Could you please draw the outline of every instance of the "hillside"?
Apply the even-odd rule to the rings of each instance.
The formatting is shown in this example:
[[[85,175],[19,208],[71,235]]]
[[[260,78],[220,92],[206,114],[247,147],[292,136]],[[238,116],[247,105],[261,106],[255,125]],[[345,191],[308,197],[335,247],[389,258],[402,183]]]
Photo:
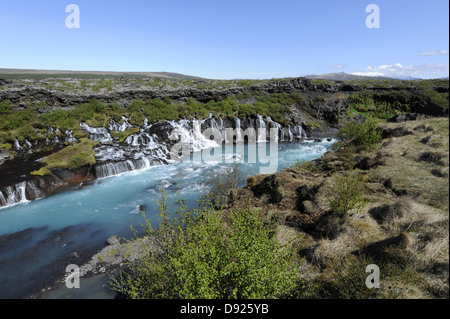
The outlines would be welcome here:
[[[373,150],[355,153],[349,143],[313,162],[302,163],[271,176],[261,175],[249,178],[247,188],[233,191],[229,209],[245,209],[250,203],[265,219],[278,222],[278,237],[280,241],[295,247],[297,258],[303,262],[299,276],[307,280],[313,298],[448,298],[449,258],[449,200],[449,119],[442,118],[399,123],[385,123],[381,125],[383,139]],[[370,264],[379,265],[381,274],[381,288],[370,290],[365,285],[365,267]],[[354,208],[339,212],[336,206],[332,207],[332,199],[351,200],[345,196],[359,198]],[[361,193],[349,193],[357,187]]]
[[[106,77],[115,78],[154,78],[177,79],[202,79],[199,77],[191,76],[177,73],[165,72],[123,72],[101,71],[81,71],[59,70],[49,70],[27,69],[10,69],[0,68],[0,79],[14,80],[21,79],[35,79],[33,80],[51,78],[66,78],[97,79]]]

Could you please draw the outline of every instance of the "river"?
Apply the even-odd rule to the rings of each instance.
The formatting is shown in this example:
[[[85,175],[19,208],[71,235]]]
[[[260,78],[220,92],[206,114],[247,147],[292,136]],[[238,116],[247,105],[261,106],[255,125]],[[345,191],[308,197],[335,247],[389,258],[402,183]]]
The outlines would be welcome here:
[[[178,201],[182,199],[187,207],[195,207],[200,196],[208,192],[208,180],[212,174],[229,169],[234,164],[225,162],[226,154],[219,161],[209,162],[194,160],[133,171],[119,175],[100,179],[76,189],[38,200],[20,203],[11,207],[0,209],[0,298],[25,298],[44,289],[63,276],[67,264],[82,264],[88,261],[93,254],[106,245],[106,238],[112,235],[118,235],[123,238],[132,238],[131,225],[138,230],[142,218],[139,212],[139,205],[145,205],[147,217],[155,223],[158,212],[158,201],[161,195],[161,188],[166,190],[168,203],[175,209]],[[294,164],[298,161],[308,161],[319,157],[329,150],[334,140],[323,139],[322,142],[307,141],[292,143],[278,143],[277,169],[281,170]],[[245,175],[256,175],[268,164],[248,163],[244,160],[239,166]],[[87,298],[94,297],[97,290],[87,284],[83,296]],[[248,154],[248,148],[246,144],[244,159]],[[239,158],[239,154],[234,154],[234,158]],[[221,154],[225,154],[224,147]]]

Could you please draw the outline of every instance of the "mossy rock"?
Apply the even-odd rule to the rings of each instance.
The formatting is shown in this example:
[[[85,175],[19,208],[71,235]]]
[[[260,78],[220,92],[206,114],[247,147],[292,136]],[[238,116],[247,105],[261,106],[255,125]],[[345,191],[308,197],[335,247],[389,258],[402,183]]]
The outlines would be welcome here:
[[[47,167],[43,167],[39,169],[39,170],[31,172],[30,174],[33,176],[43,176],[50,175],[51,173],[51,172]]]
[[[68,146],[58,152],[48,156],[44,158],[43,163],[46,166],[40,170],[36,172],[48,172],[44,169],[75,169],[87,165],[91,165],[96,163],[95,156],[95,152],[93,148],[100,142],[96,141],[93,141],[86,138],[82,138],[79,143],[71,146]]]

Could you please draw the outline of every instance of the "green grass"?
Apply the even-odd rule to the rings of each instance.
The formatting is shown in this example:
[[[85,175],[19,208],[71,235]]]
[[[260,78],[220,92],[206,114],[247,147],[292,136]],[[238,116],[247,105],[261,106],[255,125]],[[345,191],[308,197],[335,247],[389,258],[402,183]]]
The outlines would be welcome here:
[[[86,138],[82,138],[79,143],[65,148],[56,153],[50,155],[44,158],[43,162],[42,162],[45,166],[38,171],[31,173],[34,175],[44,175],[48,174],[48,170],[55,169],[75,169],[87,165],[91,165],[96,163],[95,156],[94,158],[95,152],[92,148],[100,142],[96,141],[93,141]]]
[[[114,139],[118,139],[120,143],[124,142],[128,136],[139,132],[141,130],[137,127],[133,127],[125,131],[119,132],[112,132],[111,134]]]

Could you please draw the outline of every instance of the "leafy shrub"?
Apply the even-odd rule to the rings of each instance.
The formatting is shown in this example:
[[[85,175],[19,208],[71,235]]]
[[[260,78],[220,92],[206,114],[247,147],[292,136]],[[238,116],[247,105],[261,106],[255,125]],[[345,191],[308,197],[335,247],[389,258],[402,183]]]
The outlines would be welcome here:
[[[10,101],[8,100],[3,100],[5,101],[0,102],[0,114],[7,114],[11,113],[13,108]]]
[[[130,298],[138,299],[142,298],[155,299],[162,298],[173,299],[275,298],[288,296],[298,285],[291,253],[275,239],[274,227],[266,225],[257,212],[250,208],[240,211],[234,211],[229,214],[229,225],[222,216],[222,212],[212,209],[207,205],[197,212],[184,209],[175,216],[169,217],[164,199],[160,204],[159,229],[151,228],[150,221],[146,219],[146,228],[150,236],[151,251],[137,263],[131,266],[130,271],[121,273],[119,277],[111,281],[111,288]]]
[[[213,174],[209,179],[207,183],[210,187],[211,191],[210,192],[211,197],[213,198],[217,206],[222,207],[228,204],[231,198],[231,191],[239,187],[239,185],[245,181],[245,177],[244,173],[236,163],[231,169],[226,172],[218,172]]]
[[[7,131],[9,130],[13,130],[22,126],[23,124],[31,119],[29,115],[25,112],[21,111],[17,112],[15,112],[3,115],[0,118],[0,129],[3,130]]]
[[[334,176],[333,182],[329,189],[330,196],[329,203],[330,207],[336,212],[340,214],[344,214],[360,205],[364,203],[364,191],[365,187],[364,183],[361,178],[357,172],[352,171],[350,172],[340,173]]]
[[[39,135],[35,130],[30,124],[26,124],[23,128],[20,129],[18,139],[19,141],[23,141],[26,139],[29,141],[33,141],[39,138]]]
[[[350,122],[345,125],[341,128],[337,134],[337,137],[342,141],[349,141],[356,147],[357,151],[364,150],[369,150],[373,148],[376,144],[380,142],[382,137],[382,133],[378,126],[377,121],[372,118],[368,118],[364,123],[360,123]],[[340,147],[341,143],[338,143],[336,147]]]

